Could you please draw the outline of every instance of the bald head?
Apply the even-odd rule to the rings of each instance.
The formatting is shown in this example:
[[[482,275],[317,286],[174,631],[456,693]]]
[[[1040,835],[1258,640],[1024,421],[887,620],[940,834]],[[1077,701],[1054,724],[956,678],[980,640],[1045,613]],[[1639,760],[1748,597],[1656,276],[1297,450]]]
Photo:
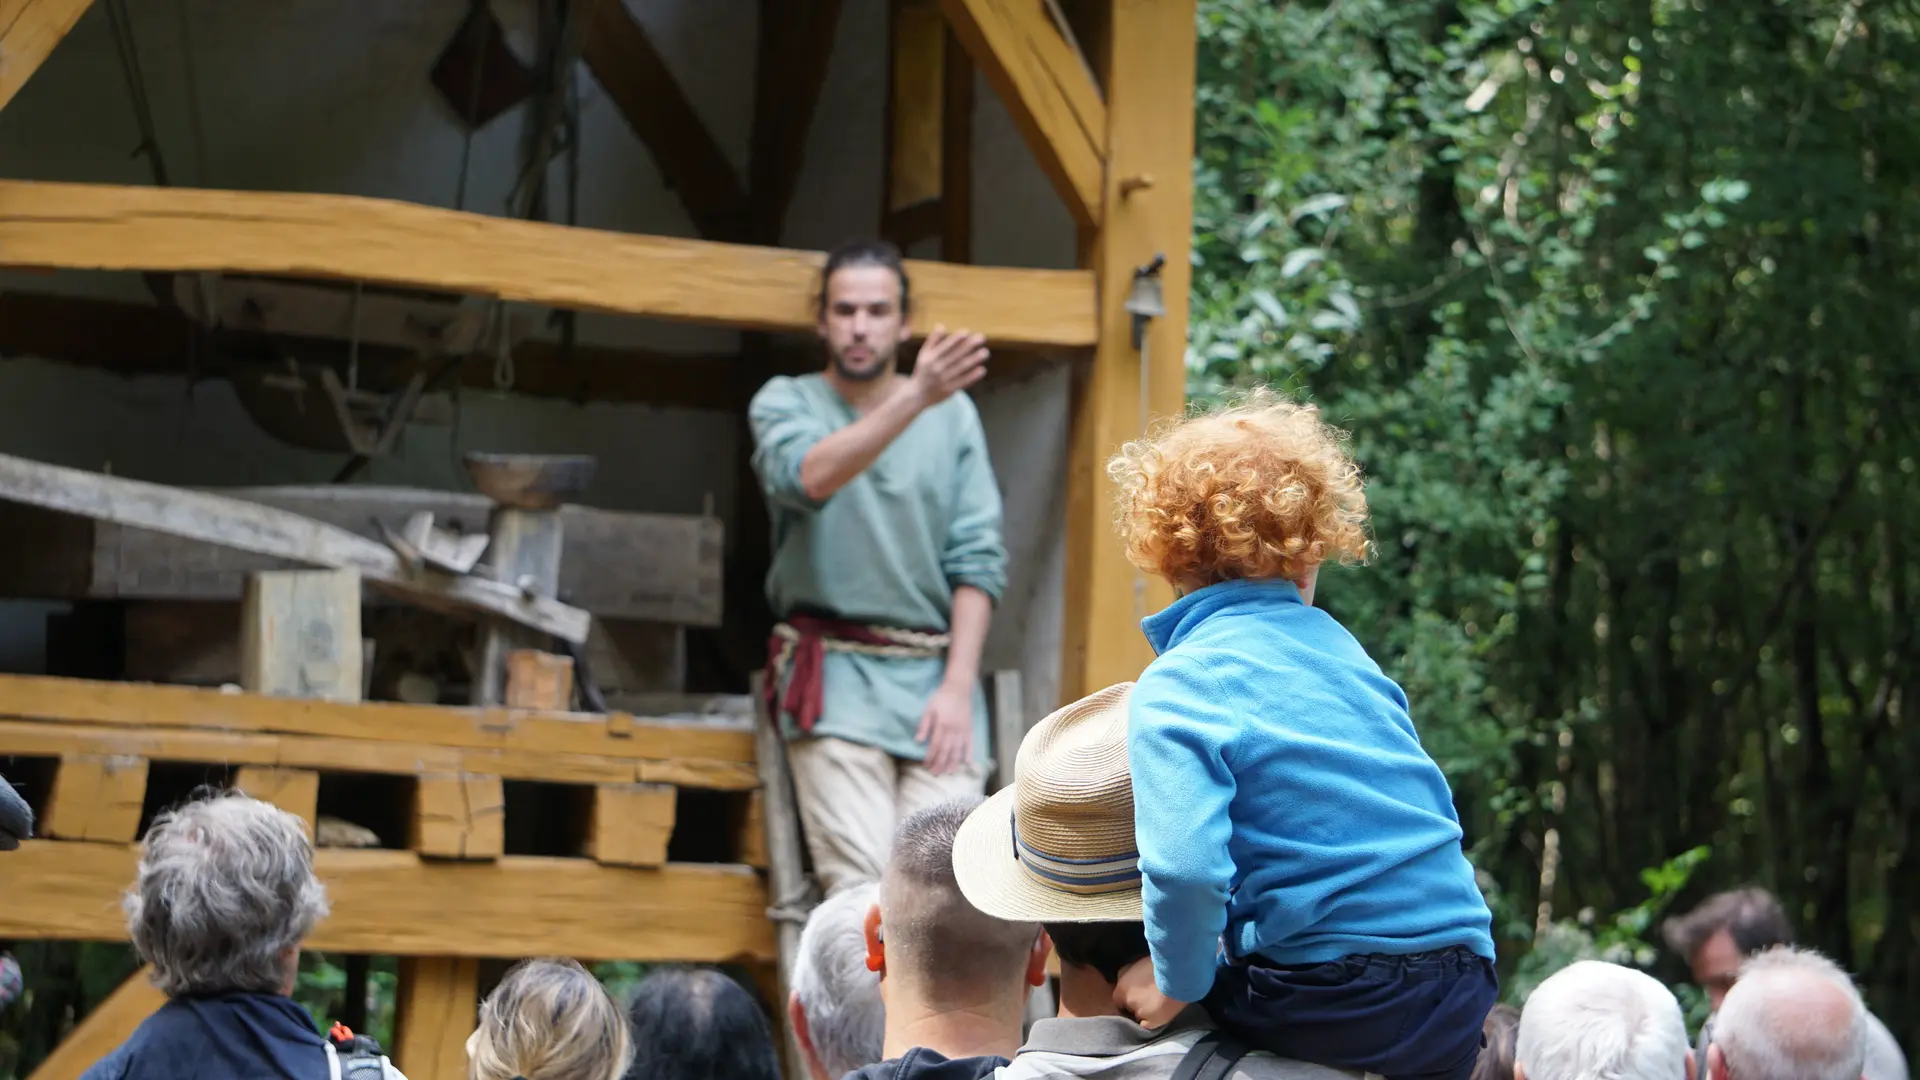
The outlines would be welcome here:
[[[1759,953],[1746,963],[1713,1022],[1712,1041],[1723,1064],[1715,1069],[1717,1080],[1729,1073],[1734,1080],[1861,1080],[1867,1051],[1868,1027],[1864,1005],[1850,978],[1838,966],[1815,952],[1779,947]]]
[[[887,964],[886,979],[905,983],[920,1000],[934,1007],[974,1002],[1011,991],[1024,997],[1024,980],[1039,928],[1036,924],[1007,922],[979,913],[960,892],[952,865],[954,838],[964,820],[984,800],[975,797],[954,800],[919,811],[900,824],[881,884],[879,903]]]

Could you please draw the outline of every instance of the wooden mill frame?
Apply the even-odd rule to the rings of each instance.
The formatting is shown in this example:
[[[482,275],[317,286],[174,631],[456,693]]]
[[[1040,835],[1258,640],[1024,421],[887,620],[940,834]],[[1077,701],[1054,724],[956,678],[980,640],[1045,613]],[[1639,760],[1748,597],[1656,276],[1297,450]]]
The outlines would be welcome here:
[[[1195,0],[891,0],[891,69],[883,233],[904,244],[939,236],[943,261],[913,261],[916,328],[966,326],[986,335],[998,356],[1062,358],[1075,366],[1067,499],[1062,699],[1136,676],[1150,657],[1136,619],[1171,600],[1163,585],[1135,574],[1114,536],[1105,461],[1149,419],[1177,415],[1184,399],[1195,77]],[[251,274],[348,280],[763,331],[809,331],[820,253],[777,248],[838,20],[840,0],[762,0],[751,168],[738,176],[620,0],[576,0],[587,6],[579,54],[648,148],[703,237],[690,240],[552,225],[364,197],[0,180],[0,267]],[[296,806],[309,769],[340,768],[411,775],[454,784],[517,777],[627,790],[653,783],[745,791],[755,787],[751,733],[699,731],[647,720],[377,704],[340,705],[60,680],[2,678],[0,753],[55,755],[72,774],[62,797],[111,805],[118,758],[237,761],[268,787],[291,775]],[[749,869],[503,857],[483,862],[434,861],[417,851],[322,853],[335,911],[315,935],[315,947],[405,955],[398,1062],[415,1080],[460,1074],[460,999],[474,988],[476,957],[557,953],[608,959],[773,960],[765,883]],[[970,266],[972,71],[977,68],[999,97],[1078,227],[1078,268],[1063,271]],[[131,876],[134,836],[121,824],[106,824],[96,844],[36,843],[6,858],[0,937],[122,938],[112,899]],[[91,0],[0,0],[0,108],[4,108],[91,4]],[[85,1023],[37,1076],[52,1078],[116,1041],[154,1002],[131,983]],[[1126,303],[1135,270],[1162,256],[1165,314],[1149,321],[1139,350]],[[546,922],[448,918],[476,889],[526,910],[601,911]],[[734,395],[752,369],[691,371],[671,393]],[[553,378],[533,355],[520,360],[527,384]],[[78,315],[89,301],[48,301]]]

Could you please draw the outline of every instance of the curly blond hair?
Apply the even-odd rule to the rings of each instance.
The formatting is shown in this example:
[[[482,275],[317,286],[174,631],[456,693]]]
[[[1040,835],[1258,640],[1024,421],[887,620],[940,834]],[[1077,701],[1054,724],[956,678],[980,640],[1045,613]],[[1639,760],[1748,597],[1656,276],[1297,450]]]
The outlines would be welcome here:
[[[1257,391],[1238,404],[1173,424],[1155,437],[1127,444],[1107,466],[1119,489],[1118,525],[1134,566],[1188,589],[1236,579],[1300,579],[1329,559],[1348,564],[1365,561],[1368,554],[1367,507],[1361,474],[1349,451],[1344,433],[1321,420],[1317,409]]]

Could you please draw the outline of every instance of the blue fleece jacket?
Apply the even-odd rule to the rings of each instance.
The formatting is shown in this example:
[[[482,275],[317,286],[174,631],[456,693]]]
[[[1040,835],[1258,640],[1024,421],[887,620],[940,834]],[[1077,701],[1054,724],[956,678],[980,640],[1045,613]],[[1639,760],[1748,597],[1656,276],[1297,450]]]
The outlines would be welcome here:
[[[1158,655],[1131,693],[1129,743],[1147,932],[1159,989],[1176,1000],[1199,1001],[1212,986],[1221,940],[1233,959],[1258,954],[1275,965],[1315,964],[1354,954],[1404,955],[1459,945],[1492,959],[1491,917],[1461,846],[1462,834],[1444,776],[1419,743],[1403,692],[1331,616],[1306,604],[1289,582],[1231,581],[1188,594],[1142,624]]]

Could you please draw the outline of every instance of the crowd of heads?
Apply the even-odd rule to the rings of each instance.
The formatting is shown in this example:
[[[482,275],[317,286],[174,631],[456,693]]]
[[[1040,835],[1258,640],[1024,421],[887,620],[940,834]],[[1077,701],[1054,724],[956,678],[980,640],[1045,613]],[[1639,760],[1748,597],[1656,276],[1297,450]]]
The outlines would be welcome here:
[[[971,1017],[983,1044],[1012,1055],[1029,990],[1043,980],[1048,949],[1059,955],[1063,991],[1096,1002],[1149,947],[1138,919],[1060,917],[1029,921],[996,918],[970,901],[956,866],[956,845],[971,821],[991,820],[994,808],[969,798],[926,808],[901,823],[883,881],[841,891],[815,909],[804,931],[787,1010],[809,1076],[827,1080],[907,1051],[943,1017]],[[1791,928],[1777,902],[1756,889],[1720,895],[1665,926],[1666,937],[1699,973],[1719,973],[1720,947],[1731,943],[1734,968],[1715,982],[1717,1007],[1698,1044],[1690,1039],[1674,993],[1640,970],[1592,960],[1574,963],[1541,982],[1518,1011],[1502,1005],[1489,1016],[1477,1078],[1504,1080],[1904,1080],[1872,1060],[1874,1024],[1849,976],[1825,957],[1790,945]],[[328,911],[301,819],[263,802],[232,793],[188,802],[155,819],[124,906],[134,947],[168,996],[292,992],[300,942]],[[482,1002],[467,1048],[473,1080],[618,1080],[622,1077],[773,1079],[780,1075],[773,1028],[755,996],[720,971],[693,968],[658,970],[641,983],[624,1011],[589,970],[570,960],[532,960],[516,965]]]

